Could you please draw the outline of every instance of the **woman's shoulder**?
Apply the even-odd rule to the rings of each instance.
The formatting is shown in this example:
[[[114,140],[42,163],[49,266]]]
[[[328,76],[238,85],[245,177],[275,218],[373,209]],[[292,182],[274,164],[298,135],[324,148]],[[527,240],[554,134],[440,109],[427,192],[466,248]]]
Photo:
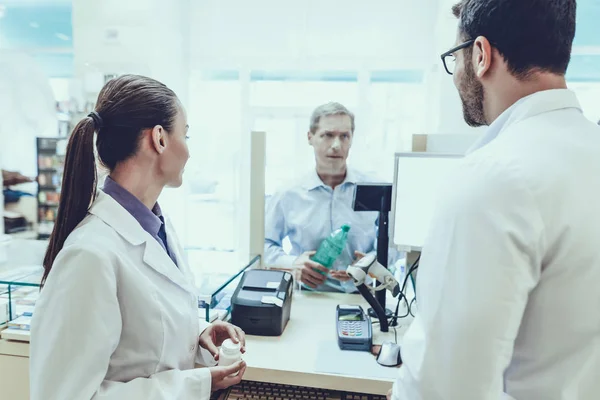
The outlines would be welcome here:
[[[124,252],[117,233],[94,215],[89,215],[71,232],[54,261],[50,275],[61,276],[66,274],[72,278],[93,279],[103,276],[116,276],[120,267],[122,256]]]
[[[79,249],[83,251],[92,251],[90,252],[100,251],[105,254],[110,254],[120,249],[122,241],[118,233],[111,227],[95,215],[88,214],[80,224],[70,234],[64,244],[64,248],[68,248]]]

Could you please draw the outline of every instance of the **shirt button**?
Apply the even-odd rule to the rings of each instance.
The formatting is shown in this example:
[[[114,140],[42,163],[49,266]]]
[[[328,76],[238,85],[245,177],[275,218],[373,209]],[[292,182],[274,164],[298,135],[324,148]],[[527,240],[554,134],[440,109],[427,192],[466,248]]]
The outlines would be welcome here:
[[[190,352],[194,352],[196,350],[196,346],[195,344],[191,346],[190,347]]]

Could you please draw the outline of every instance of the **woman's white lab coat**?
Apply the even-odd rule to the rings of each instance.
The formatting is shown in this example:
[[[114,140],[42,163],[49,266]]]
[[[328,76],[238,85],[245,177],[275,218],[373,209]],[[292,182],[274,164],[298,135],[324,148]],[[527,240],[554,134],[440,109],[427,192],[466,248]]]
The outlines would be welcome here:
[[[167,233],[170,250],[175,254],[179,268],[172,261],[157,241],[144,231],[137,221],[111,197],[100,191],[87,217],[69,237],[56,260],[35,308],[31,331],[30,364],[31,400],[98,399],[210,399],[211,377],[208,368],[194,369],[196,361],[205,364],[214,361],[208,352],[198,346],[199,334],[208,324],[198,318],[197,296],[192,277],[174,232],[167,222]]]

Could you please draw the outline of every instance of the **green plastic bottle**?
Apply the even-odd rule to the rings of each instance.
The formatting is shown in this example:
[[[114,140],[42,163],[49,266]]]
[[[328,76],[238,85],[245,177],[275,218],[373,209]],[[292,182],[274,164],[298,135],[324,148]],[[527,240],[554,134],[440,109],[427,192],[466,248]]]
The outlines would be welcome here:
[[[350,225],[343,225],[341,228],[334,231],[325,239],[321,243],[316,253],[310,259],[320,264],[329,269],[331,268],[344,249],[345,248],[348,236],[348,232],[350,229]],[[321,273],[325,275],[325,272],[319,271]]]

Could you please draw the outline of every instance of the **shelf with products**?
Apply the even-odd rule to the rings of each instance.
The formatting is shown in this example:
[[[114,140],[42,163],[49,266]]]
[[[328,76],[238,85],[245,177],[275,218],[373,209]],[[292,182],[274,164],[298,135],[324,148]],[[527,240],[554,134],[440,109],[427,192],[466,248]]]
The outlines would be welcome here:
[[[64,137],[53,138],[41,137],[37,139],[38,179],[38,192],[37,196],[38,210],[38,238],[45,239],[49,237],[53,229],[59,204],[66,149],[68,138]]]

